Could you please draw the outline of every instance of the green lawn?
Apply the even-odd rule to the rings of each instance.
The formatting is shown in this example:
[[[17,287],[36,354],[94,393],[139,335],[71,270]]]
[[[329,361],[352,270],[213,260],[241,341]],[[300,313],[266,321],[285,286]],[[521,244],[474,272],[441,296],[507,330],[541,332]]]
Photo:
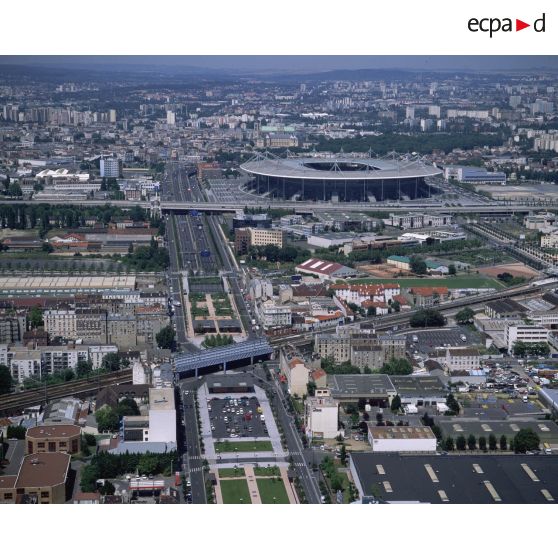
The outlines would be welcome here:
[[[498,281],[492,278],[479,275],[461,275],[461,276],[441,278],[414,278],[410,277],[387,279],[374,278],[364,279],[356,279],[349,281],[353,283],[369,283],[373,284],[388,283],[397,283],[403,288],[407,287],[440,286],[445,286],[449,288],[492,288],[501,289],[505,286]]]
[[[266,476],[264,477],[280,476],[280,471],[278,467],[277,466],[274,466],[270,467],[254,467],[254,472],[255,476]]]
[[[222,453],[251,452],[255,452],[274,451],[270,441],[255,441],[251,442],[245,441],[234,442],[229,440],[222,442],[215,442],[215,450]]]
[[[244,477],[245,473],[244,469],[243,467],[240,467],[236,468],[224,468],[218,469],[220,478]]]
[[[247,482],[245,479],[236,479],[234,480],[224,480],[220,482],[221,490],[224,504],[251,504],[251,500]]]
[[[272,478],[266,479],[260,479],[256,479],[261,499],[263,504],[271,504],[275,503],[280,504],[288,504],[289,502],[288,496],[283,482],[281,479],[277,480]]]

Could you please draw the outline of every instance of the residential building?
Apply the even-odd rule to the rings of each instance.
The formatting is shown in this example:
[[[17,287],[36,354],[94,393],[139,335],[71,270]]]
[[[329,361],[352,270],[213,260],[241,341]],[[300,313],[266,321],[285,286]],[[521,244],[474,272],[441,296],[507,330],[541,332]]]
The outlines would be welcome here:
[[[314,439],[334,439],[339,433],[338,404],[331,396],[330,389],[316,389],[314,396],[308,396],[305,401],[305,432],[310,441]]]
[[[277,305],[271,300],[267,300],[262,302],[256,306],[256,312],[260,323],[265,330],[283,327],[290,327],[292,324],[292,311],[290,306],[283,306]]]
[[[549,333],[548,329],[539,325],[517,324],[516,325],[506,324],[505,333],[505,341],[509,352],[512,351],[513,347],[516,342],[521,342],[529,344],[536,343],[545,343],[548,341]]]
[[[282,248],[283,246],[283,231],[279,229],[255,228],[235,228],[235,249],[238,254],[242,254],[247,253],[250,248],[253,247],[273,245]]]
[[[100,160],[100,176],[104,178],[118,178],[121,174],[122,164],[120,160],[114,157],[102,157]]]

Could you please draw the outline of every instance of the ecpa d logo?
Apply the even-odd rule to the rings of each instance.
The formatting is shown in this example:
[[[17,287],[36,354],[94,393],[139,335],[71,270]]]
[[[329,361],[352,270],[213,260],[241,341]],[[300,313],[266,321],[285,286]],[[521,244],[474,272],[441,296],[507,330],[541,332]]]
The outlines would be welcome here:
[[[471,18],[468,22],[468,30],[472,32],[483,32],[488,33],[491,39],[496,32],[507,32],[520,31],[529,27],[532,27],[534,31],[538,33],[545,32],[545,27],[546,23],[545,18],[545,13],[543,13],[541,17],[535,20],[532,25],[520,19],[515,18],[515,27],[512,18]]]

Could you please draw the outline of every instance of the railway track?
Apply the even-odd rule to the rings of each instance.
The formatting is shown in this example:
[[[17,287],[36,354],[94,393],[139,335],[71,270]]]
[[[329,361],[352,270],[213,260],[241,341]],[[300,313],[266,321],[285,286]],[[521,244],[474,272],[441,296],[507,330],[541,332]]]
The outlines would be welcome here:
[[[37,389],[27,390],[22,392],[0,396],[0,415],[3,415],[19,411],[31,406],[47,403],[53,400],[65,397],[74,396],[81,396],[95,393],[101,388],[113,385],[132,383],[132,369],[128,369],[98,376],[93,375],[88,379],[82,379]]]
[[[500,290],[492,293],[463,298],[458,300],[441,303],[431,307],[441,312],[466,307],[475,304],[521,295],[533,294],[539,291],[540,287],[529,285],[524,285]],[[367,324],[372,325],[378,330],[384,330],[394,326],[398,326],[407,323],[410,319],[414,312],[401,312],[403,313],[392,314],[382,317],[368,318],[360,320],[357,322],[360,326]],[[307,332],[309,333],[291,334],[274,338],[269,343],[276,348],[288,343],[293,344],[304,344],[312,341],[316,332]],[[330,333],[336,331],[336,326],[320,329],[318,333]]]

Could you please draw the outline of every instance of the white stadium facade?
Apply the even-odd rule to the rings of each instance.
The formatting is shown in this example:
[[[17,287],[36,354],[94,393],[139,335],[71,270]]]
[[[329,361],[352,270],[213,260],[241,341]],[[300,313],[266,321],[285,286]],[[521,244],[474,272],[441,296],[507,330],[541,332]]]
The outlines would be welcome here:
[[[265,154],[257,156],[241,165],[241,169],[253,177],[248,186],[260,194],[264,194],[271,198],[290,200],[362,202],[425,198],[438,192],[426,179],[443,174],[442,170],[415,158],[361,158],[342,156],[319,156],[278,158]]]

